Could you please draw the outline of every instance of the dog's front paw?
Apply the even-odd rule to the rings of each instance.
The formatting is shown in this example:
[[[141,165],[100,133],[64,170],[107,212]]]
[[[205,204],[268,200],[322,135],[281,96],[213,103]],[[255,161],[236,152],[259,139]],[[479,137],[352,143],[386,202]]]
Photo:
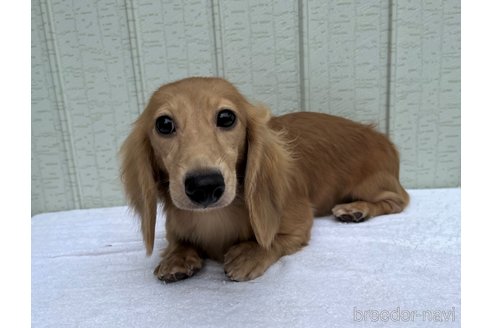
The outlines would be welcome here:
[[[167,283],[175,282],[181,280],[188,278],[192,276],[201,269],[202,265],[202,260],[196,252],[192,251],[193,252],[180,252],[169,255],[162,259],[158,266],[155,268],[154,273],[158,279]]]
[[[262,275],[274,260],[271,254],[257,243],[255,242],[244,242],[231,247],[224,257],[224,270],[226,275],[233,281],[245,281],[254,279]]]

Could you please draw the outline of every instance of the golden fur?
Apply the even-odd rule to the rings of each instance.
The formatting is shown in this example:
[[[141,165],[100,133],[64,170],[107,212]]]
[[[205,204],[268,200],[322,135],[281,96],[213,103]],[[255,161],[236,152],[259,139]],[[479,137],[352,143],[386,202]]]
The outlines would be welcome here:
[[[189,78],[162,86],[153,94],[146,109],[135,123],[133,130],[122,147],[122,178],[130,205],[141,218],[141,227],[148,254],[153,251],[157,205],[164,202],[168,246],[162,255],[163,259],[154,272],[159,279],[170,282],[189,277],[202,267],[203,258],[207,257],[224,262],[225,273],[233,280],[240,281],[253,279],[263,274],[268,267],[282,256],[296,252],[308,243],[314,216],[333,214],[342,221],[359,222],[369,217],[402,211],[408,203],[408,195],[399,183],[399,161],[397,151],[387,137],[371,128],[340,117],[317,113],[294,113],[272,118],[267,108],[252,105],[228,81],[218,78]],[[186,195],[183,181],[190,171],[216,169],[223,177],[226,189],[215,205],[205,208],[197,206]],[[217,127],[215,122],[219,109],[231,109],[238,119],[232,129],[225,130]],[[155,120],[162,115],[172,117],[176,125],[176,132],[171,136],[164,136],[156,132]]]

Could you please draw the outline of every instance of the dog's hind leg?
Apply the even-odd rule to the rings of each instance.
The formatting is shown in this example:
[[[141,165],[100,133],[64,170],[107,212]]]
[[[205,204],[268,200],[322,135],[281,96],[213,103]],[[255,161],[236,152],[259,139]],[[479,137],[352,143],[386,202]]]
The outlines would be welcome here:
[[[368,218],[380,215],[402,212],[409,202],[409,197],[407,193],[400,184],[397,178],[387,173],[381,173],[372,176],[364,181],[353,189],[348,197],[354,201],[352,202],[343,204],[339,204],[332,208],[332,212],[337,219],[343,222],[361,222]]]

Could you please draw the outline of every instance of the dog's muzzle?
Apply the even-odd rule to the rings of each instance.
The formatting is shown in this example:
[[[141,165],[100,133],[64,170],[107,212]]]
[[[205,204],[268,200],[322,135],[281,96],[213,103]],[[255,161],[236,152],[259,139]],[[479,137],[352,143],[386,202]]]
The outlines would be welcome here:
[[[185,193],[191,201],[204,207],[211,205],[219,201],[224,192],[225,188],[224,178],[221,173],[214,171],[208,172],[191,173],[187,175],[185,179]]]

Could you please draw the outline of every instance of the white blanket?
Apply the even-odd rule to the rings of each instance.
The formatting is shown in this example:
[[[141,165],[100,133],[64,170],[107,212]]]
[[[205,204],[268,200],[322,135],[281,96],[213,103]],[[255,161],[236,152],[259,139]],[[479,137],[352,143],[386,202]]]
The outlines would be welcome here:
[[[434,189],[430,190],[410,190],[411,203],[403,213],[378,217],[359,224],[338,223],[332,216],[315,219],[310,244],[298,253],[282,258],[261,277],[249,282],[232,282],[227,279],[220,264],[207,260],[203,269],[193,277],[173,284],[163,284],[151,274],[159,261],[159,250],[165,246],[163,218],[159,218],[156,249],[151,257],[146,257],[137,219],[133,218],[126,207],[69,211],[37,215],[32,218],[32,327],[328,327],[460,327],[460,189]]]

